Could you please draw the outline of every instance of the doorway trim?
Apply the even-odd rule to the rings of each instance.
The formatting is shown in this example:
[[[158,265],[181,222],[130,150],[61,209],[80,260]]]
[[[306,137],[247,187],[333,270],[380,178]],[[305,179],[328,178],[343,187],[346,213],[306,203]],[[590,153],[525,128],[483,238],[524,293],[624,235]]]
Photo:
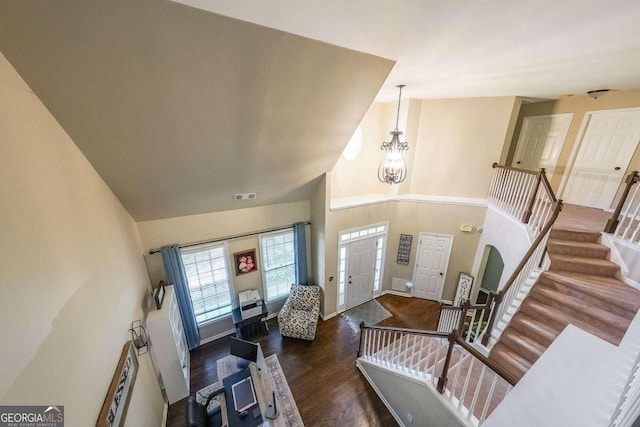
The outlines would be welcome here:
[[[446,262],[446,266],[445,270],[443,274],[442,285],[442,289],[438,301],[442,301],[442,294],[444,290],[444,285],[446,281],[451,255],[453,248],[454,236],[450,234],[439,233],[429,232],[420,232],[419,234],[418,247],[417,247],[412,279],[412,284],[416,284],[415,283],[416,274],[420,257],[421,244],[423,236],[440,236],[450,238],[451,242],[451,245],[448,252]],[[411,296],[414,297],[415,286],[412,286],[411,292]]]
[[[594,110],[585,112],[584,116],[577,135],[576,140],[569,157],[566,168],[566,172],[562,176],[562,178],[558,188],[558,198],[562,199],[571,174],[573,170],[578,153],[583,143],[584,137],[588,129],[588,126],[593,116],[600,113],[612,113],[635,112],[640,112],[640,107],[631,107],[629,108]]]
[[[376,237],[378,238],[376,250],[375,270],[373,280],[373,288],[372,299],[382,294],[382,280],[384,276],[384,270],[386,250],[388,238],[389,222],[385,221],[355,228],[339,231],[338,236],[337,259],[336,312],[339,313],[346,311],[347,301],[346,282],[349,269],[349,245],[355,241]]]

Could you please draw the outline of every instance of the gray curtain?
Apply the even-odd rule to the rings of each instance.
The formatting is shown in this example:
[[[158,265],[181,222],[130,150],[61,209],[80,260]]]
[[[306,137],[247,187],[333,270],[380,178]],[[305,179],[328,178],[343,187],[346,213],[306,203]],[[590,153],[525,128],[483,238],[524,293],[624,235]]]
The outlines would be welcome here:
[[[162,248],[161,250],[165,271],[167,275],[167,279],[174,287],[177,301],[184,328],[187,344],[190,350],[200,345],[200,335],[191,300],[185,271],[181,256],[180,249],[177,245],[170,245]]]

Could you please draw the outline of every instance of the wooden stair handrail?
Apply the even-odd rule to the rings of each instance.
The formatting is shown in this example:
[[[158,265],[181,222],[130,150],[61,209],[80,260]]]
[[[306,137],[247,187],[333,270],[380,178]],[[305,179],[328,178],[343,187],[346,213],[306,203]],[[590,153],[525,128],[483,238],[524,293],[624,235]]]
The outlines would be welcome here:
[[[497,293],[493,295],[494,306],[489,318],[482,341],[482,345],[487,345],[493,328],[499,307],[505,295],[513,284],[529,260],[550,230],[562,209],[563,203],[561,199],[560,199],[555,202],[554,212],[523,257],[522,259],[501,290]],[[494,293],[491,291],[490,295]]]
[[[636,182],[640,181],[640,176],[638,171],[632,171],[625,179],[626,186],[619,200],[615,210],[611,217],[608,221],[604,229],[604,232],[609,233],[614,233],[618,226],[619,222],[619,217],[621,212],[623,208],[631,188]]]
[[[535,175],[539,174],[539,171],[535,171],[527,169],[519,168],[503,165],[501,165],[496,162],[492,163],[492,168],[497,168],[509,170]]]
[[[358,349],[357,355],[358,359],[362,355],[363,333],[365,329],[403,333],[426,336],[436,337],[441,338],[446,338],[450,334],[442,332],[427,330],[421,330],[404,328],[381,326],[367,325],[362,321],[359,326],[360,326],[360,333]]]
[[[467,351],[474,357],[479,360],[493,371],[504,379],[513,386],[517,383],[518,379],[510,373],[503,369],[502,367],[486,357],[479,352],[472,346],[458,336],[455,337],[455,342],[461,346]]]

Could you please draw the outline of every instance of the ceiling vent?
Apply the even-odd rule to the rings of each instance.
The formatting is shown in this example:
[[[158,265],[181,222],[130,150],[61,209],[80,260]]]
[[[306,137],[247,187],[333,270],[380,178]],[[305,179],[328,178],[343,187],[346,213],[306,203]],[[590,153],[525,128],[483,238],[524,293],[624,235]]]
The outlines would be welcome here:
[[[254,200],[256,197],[256,193],[238,193],[234,194],[234,200],[237,201],[243,201]]]

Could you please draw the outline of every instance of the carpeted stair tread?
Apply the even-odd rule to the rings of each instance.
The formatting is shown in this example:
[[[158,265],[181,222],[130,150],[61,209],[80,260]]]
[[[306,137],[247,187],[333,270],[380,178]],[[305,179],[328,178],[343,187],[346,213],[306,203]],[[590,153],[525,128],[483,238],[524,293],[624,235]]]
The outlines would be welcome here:
[[[550,239],[568,240],[588,242],[598,242],[601,236],[601,232],[595,232],[579,230],[574,230],[553,228],[550,234]]]
[[[599,243],[556,239],[548,239],[548,252],[551,253],[565,255],[582,256],[594,258],[606,258],[610,252],[610,248]]]
[[[532,365],[537,360],[547,347],[539,343],[534,339],[521,332],[514,329],[513,327],[508,330],[501,336],[501,342],[517,352],[521,356],[528,360]]]
[[[493,348],[490,354],[489,358],[495,362],[518,379],[522,377],[532,365],[528,360],[518,354],[505,344],[498,342]]]
[[[587,258],[583,257],[557,254],[549,254],[551,261],[551,269],[568,271],[581,272],[606,276],[615,276],[621,268],[618,265],[610,261],[605,259]]]
[[[602,329],[606,329],[610,327],[618,328],[622,331],[626,330],[631,320],[593,304],[585,304],[584,300],[558,291],[544,286],[539,286],[536,284],[530,292],[530,297],[548,306],[571,315],[574,318]]]
[[[545,322],[539,321],[520,311],[515,314],[510,323],[509,327],[517,330],[535,339],[538,343],[547,347],[554,341],[561,331],[561,329],[555,329]]]
[[[522,304],[520,309],[529,316],[536,318],[545,319],[552,327],[557,328],[564,329],[568,324],[572,324],[617,346],[625,332],[612,328],[609,330],[603,330],[590,324],[575,318],[569,313],[560,311],[530,298],[527,298]]]
[[[615,277],[597,276],[575,272],[549,270],[541,274],[536,285],[546,286],[563,293],[581,298],[589,303],[601,306],[617,313],[625,317],[633,317],[640,307],[640,292]]]

